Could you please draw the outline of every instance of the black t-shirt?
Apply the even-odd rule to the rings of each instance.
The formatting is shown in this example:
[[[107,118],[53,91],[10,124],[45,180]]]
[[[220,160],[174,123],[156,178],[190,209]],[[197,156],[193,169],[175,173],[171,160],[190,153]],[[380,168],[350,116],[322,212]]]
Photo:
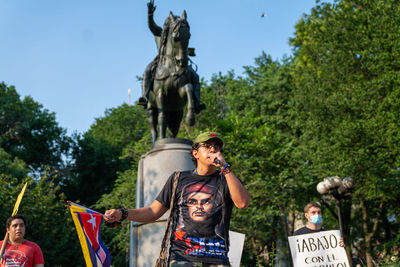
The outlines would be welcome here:
[[[208,263],[213,264],[229,264],[228,254],[229,244],[229,225],[233,204],[225,177],[221,176],[218,171],[208,176],[202,176],[197,174],[192,171],[183,171],[180,175],[175,198],[175,222],[172,229],[170,255],[171,260]],[[164,187],[157,197],[156,200],[169,209],[172,192],[174,174],[172,174],[167,181]]]
[[[320,230],[316,230],[310,229],[305,226],[297,230],[293,233],[293,236],[307,234],[315,233],[326,230],[323,228],[318,229]]]

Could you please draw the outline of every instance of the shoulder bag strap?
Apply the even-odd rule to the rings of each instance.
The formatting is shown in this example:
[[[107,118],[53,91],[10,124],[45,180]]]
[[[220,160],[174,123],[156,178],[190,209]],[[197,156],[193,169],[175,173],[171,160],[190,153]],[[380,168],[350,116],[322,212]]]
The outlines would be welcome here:
[[[173,224],[173,220],[175,211],[175,205],[174,205],[177,186],[180,174],[180,172],[176,172],[174,178],[172,193],[171,199],[170,202],[170,213],[168,217],[167,224],[165,232],[161,246],[161,249],[159,257],[157,260],[155,267],[162,267],[166,266],[167,262],[167,251],[171,229]]]

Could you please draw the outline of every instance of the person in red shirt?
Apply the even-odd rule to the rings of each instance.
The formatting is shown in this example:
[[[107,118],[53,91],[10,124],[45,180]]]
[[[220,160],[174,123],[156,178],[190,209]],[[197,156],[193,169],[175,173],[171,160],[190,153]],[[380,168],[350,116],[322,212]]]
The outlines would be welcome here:
[[[44,260],[42,252],[39,246],[35,243],[24,239],[25,233],[26,228],[25,219],[22,215],[17,214],[9,218],[6,223],[6,228],[9,238],[2,256],[0,260],[0,267],[7,267],[11,266],[16,267],[44,267]],[[4,240],[0,242],[0,248],[3,244]]]

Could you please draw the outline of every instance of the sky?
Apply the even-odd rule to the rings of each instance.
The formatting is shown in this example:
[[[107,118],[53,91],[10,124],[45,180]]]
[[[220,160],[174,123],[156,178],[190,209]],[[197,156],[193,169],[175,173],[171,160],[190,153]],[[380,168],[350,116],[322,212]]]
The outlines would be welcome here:
[[[13,85],[21,97],[30,96],[47,110],[55,113],[57,122],[70,133],[85,133],[97,118],[103,117],[106,109],[115,108],[129,101],[127,89],[131,89],[130,103],[134,104],[141,94],[141,82],[137,80],[137,76],[142,76],[147,64],[151,62],[157,53],[154,37],[147,26],[147,0],[0,0],[0,81],[9,86]],[[155,22],[162,26],[170,11],[180,16],[185,9],[191,32],[189,47],[194,47],[197,55],[191,59],[198,67],[198,75],[208,81],[216,74],[232,71],[238,76],[243,76],[243,66],[254,66],[254,60],[264,52],[277,61],[292,54],[292,49],[289,44],[289,38],[294,36],[295,25],[304,14],[309,14],[316,0],[173,0],[163,1],[155,0],[156,9],[154,15]]]

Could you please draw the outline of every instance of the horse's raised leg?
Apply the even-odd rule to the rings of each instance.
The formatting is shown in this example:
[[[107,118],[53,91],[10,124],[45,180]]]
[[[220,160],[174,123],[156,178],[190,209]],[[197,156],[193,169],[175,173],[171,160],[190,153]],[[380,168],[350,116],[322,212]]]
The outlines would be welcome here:
[[[187,125],[189,126],[193,126],[195,123],[195,109],[193,93],[193,88],[192,84],[189,83],[182,87],[182,88],[187,98],[187,111],[185,120]]]

